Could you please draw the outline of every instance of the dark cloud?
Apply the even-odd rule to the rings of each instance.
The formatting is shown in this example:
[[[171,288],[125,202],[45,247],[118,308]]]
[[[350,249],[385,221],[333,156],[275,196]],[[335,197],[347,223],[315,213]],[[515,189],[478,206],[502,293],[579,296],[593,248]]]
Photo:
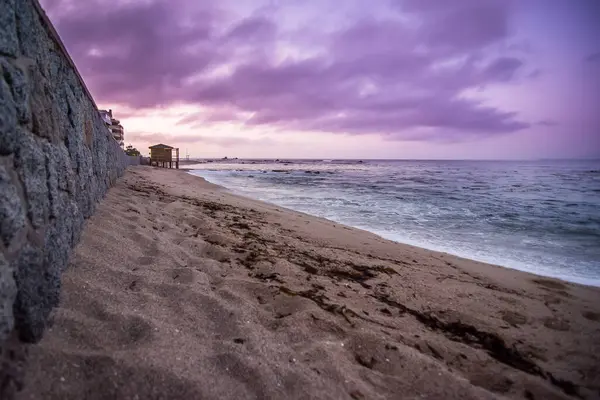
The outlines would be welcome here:
[[[249,41],[259,41],[257,42],[272,40],[276,33],[276,27],[273,22],[263,17],[255,16],[244,19],[235,25],[225,36],[225,40],[237,40],[246,43]]]
[[[559,123],[557,121],[549,119],[546,119],[538,121],[538,125],[549,127],[554,127],[559,125]]]
[[[242,121],[246,119],[238,113],[235,109],[229,108],[221,108],[213,107],[203,112],[195,113],[184,116],[175,123],[179,126],[201,127],[205,127],[213,123],[221,122]]]
[[[600,52],[596,52],[589,55],[585,58],[585,61],[590,62],[599,62],[600,60]]]
[[[485,67],[483,71],[484,78],[491,81],[507,82],[512,80],[519,71],[523,65],[523,61],[513,57],[502,57],[495,60]]]
[[[219,58],[219,46],[214,46],[212,32],[216,12],[208,5],[199,7],[192,1],[177,0],[166,2],[122,2],[107,6],[105,2],[89,1],[74,4],[54,0],[49,11],[50,16],[56,15],[56,24],[59,32],[82,74],[89,83],[95,96],[101,101],[125,104],[134,107],[147,107],[171,103],[182,86],[182,78],[188,77],[205,68]]]
[[[202,123],[229,120],[243,121],[250,126],[264,125],[293,130],[312,130],[355,134],[374,133],[400,138],[408,137],[409,130],[437,129],[440,135],[492,135],[520,130],[529,126],[514,113],[486,106],[463,95],[472,89],[515,81],[525,74],[525,61],[510,54],[501,54],[494,48],[510,40],[511,2],[502,0],[464,0],[458,3],[433,0],[409,0],[392,3],[388,19],[365,17],[334,26],[322,34],[319,26],[305,36],[300,29],[291,30],[272,14],[253,14],[241,19],[234,19],[221,2],[199,2],[191,0],[117,2],[107,7],[97,1],[70,3],[46,0],[45,4],[67,46],[98,101],[122,104],[134,108],[165,106],[172,104],[196,104],[210,111],[182,118],[178,124],[194,126]],[[405,23],[396,16],[405,12],[419,23]],[[313,51],[307,47],[306,37],[320,38],[312,43]],[[317,8],[319,2],[306,2]],[[242,112],[252,117],[240,118]]]
[[[137,142],[150,143],[167,143],[174,146],[180,146],[188,144],[200,144],[215,145],[223,147],[228,147],[249,145],[256,146],[268,146],[277,143],[275,140],[268,138],[262,138],[254,139],[226,136],[183,135],[177,135],[158,133],[134,132],[128,132],[127,136],[127,140],[132,140]]]
[[[511,6],[511,0],[472,0],[450,1],[428,0],[407,0],[393,2],[402,10],[414,14],[420,18],[421,28],[419,32],[427,45],[459,52],[478,50],[507,38],[509,34],[509,21]]]

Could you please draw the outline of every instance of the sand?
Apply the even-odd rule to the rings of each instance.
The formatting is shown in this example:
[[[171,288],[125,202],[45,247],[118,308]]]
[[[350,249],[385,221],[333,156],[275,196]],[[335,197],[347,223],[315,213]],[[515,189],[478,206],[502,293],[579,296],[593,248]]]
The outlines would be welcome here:
[[[52,324],[41,343],[31,346],[26,386],[19,399],[381,399],[422,398],[439,399],[508,398],[547,399],[600,397],[600,290],[494,266],[392,242],[360,230],[231,194],[227,191],[182,171],[135,166],[111,189],[87,225],[63,279],[61,306],[52,313]]]

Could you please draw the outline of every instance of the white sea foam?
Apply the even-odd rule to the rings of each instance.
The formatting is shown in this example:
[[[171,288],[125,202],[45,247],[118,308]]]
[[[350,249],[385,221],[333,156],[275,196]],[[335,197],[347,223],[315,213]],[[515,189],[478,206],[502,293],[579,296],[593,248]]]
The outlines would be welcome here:
[[[331,160],[331,162],[309,161],[281,163],[229,164],[220,163],[202,164],[193,173],[241,194],[373,232],[387,239],[503,266],[590,285],[600,286],[600,187],[599,162],[534,163],[496,162],[349,162]]]

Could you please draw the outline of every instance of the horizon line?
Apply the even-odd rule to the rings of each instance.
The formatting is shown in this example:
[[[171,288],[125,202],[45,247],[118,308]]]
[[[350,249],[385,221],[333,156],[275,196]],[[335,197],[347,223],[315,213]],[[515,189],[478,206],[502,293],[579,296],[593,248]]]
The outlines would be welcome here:
[[[550,158],[514,159],[505,158],[493,159],[463,158],[394,158],[329,158],[325,157],[307,158],[292,157],[294,158],[278,157],[229,157],[225,158],[221,157],[192,157],[191,155],[189,161],[202,160],[219,160],[223,161],[242,160],[267,160],[271,161],[280,160],[278,161],[291,160],[322,161],[326,160],[337,161],[531,161],[539,162],[542,161],[600,161],[600,157],[580,158]],[[183,161],[186,159],[179,159]]]

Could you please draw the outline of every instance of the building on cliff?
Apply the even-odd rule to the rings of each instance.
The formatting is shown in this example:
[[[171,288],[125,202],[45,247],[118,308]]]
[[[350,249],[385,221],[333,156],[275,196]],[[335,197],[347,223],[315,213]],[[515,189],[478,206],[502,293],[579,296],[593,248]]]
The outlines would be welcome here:
[[[119,120],[114,118],[111,109],[107,110],[99,110],[100,115],[114,138],[119,144],[123,149],[124,145],[124,129]]]

